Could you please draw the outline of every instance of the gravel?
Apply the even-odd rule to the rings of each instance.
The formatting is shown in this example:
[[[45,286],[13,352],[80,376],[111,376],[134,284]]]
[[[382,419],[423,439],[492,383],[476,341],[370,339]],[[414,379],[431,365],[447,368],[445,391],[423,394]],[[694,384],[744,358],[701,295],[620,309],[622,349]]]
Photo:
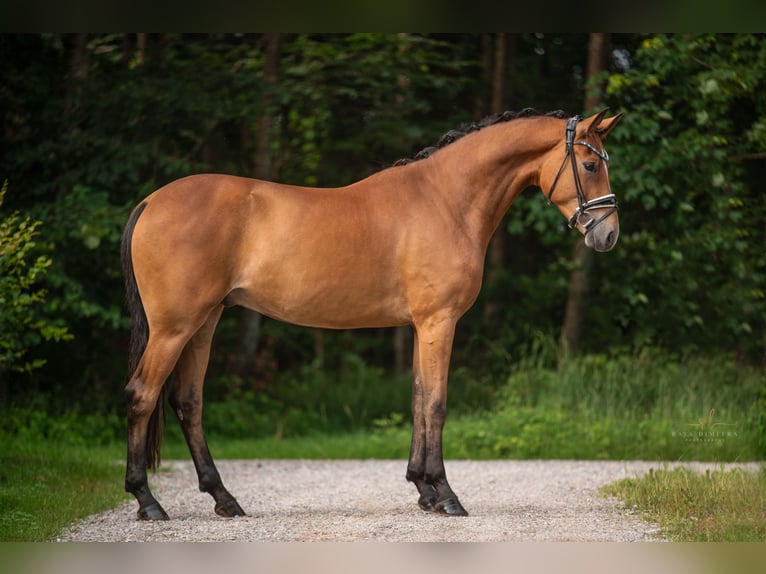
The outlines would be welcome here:
[[[598,495],[600,486],[622,478],[641,476],[651,468],[663,468],[659,463],[600,461],[446,461],[449,481],[470,517],[446,517],[419,510],[416,489],[404,479],[406,461],[355,460],[335,461],[299,460],[222,460],[217,465],[226,485],[249,515],[229,520],[213,514],[213,497],[199,492],[192,462],[168,462],[158,474],[150,475],[151,488],[172,519],[164,522],[144,522],[136,519],[137,504],[133,499],[117,509],[93,516],[71,526],[59,536],[58,541],[197,541],[378,541],[393,542],[602,541],[607,542],[663,540],[657,526],[644,521],[617,501]],[[686,464],[700,470],[720,468],[720,465]]]

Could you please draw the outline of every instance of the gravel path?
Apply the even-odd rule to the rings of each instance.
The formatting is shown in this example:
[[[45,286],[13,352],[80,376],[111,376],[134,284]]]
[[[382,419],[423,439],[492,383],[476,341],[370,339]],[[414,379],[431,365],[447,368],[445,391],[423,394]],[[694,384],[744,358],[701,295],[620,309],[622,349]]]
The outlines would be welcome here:
[[[404,480],[406,461],[226,460],[217,464],[225,483],[249,516],[227,520],[214,514],[212,497],[199,492],[192,462],[169,462],[164,471],[149,477],[153,491],[172,519],[158,524],[136,520],[137,503],[133,500],[112,511],[93,516],[72,526],[58,538],[62,541],[410,541],[644,541],[661,540],[656,526],[648,524],[612,500],[600,497],[598,487],[621,478],[641,476],[651,468],[661,467],[657,463],[600,461],[446,461],[449,481],[471,516],[462,518],[442,516],[424,512],[418,508],[416,488]],[[701,470],[718,466],[695,464]]]

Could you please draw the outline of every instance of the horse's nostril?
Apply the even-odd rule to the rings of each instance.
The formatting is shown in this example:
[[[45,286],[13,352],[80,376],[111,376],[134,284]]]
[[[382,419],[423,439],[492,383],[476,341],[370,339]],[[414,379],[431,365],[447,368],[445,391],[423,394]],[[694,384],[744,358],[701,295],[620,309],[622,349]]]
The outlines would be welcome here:
[[[614,231],[610,231],[607,236],[606,239],[606,244],[610,246],[613,245],[614,241]]]

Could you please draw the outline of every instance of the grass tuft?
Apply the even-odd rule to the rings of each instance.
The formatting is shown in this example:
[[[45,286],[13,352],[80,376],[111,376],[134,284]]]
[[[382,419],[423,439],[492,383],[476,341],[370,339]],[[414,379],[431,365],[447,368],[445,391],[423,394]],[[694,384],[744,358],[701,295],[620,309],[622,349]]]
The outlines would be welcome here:
[[[725,470],[723,463],[718,470],[702,473],[683,467],[672,469],[652,470],[641,478],[622,480],[602,488],[602,494],[619,498],[627,507],[638,511],[645,520],[658,523],[665,534],[673,541],[708,542],[747,542],[766,541],[766,465],[756,472],[739,469]]]

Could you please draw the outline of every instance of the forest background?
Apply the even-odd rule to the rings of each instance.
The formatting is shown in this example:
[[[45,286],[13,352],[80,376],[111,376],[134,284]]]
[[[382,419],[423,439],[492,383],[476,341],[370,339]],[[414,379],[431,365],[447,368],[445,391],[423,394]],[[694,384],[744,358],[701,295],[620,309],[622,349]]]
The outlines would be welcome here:
[[[615,419],[631,414],[636,431],[643,416],[665,423],[650,442],[672,442],[679,424],[720,420],[739,426],[732,457],[761,458],[766,451],[766,208],[766,36],[749,34],[267,34],[53,34],[0,36],[0,421],[0,435],[71,436],[108,444],[123,437],[128,322],[119,263],[119,241],[128,213],[145,196],[171,180],[198,172],[221,172],[312,186],[342,186],[381,170],[433,143],[446,131],[494,112],[531,107],[587,115],[605,106],[626,116],[607,142],[612,187],[620,202],[621,237],[615,251],[592,254],[538,190],[529,189],[513,204],[489,247],[483,291],[473,309],[459,323],[453,357],[449,409],[459,415],[516,410],[493,427],[475,423],[461,436],[468,456],[483,448],[497,455],[550,455],[550,428],[560,428],[586,405]],[[218,328],[206,385],[206,427],[216,436],[282,437],[376,429],[385,432],[407,426],[411,332],[406,328],[338,332],[289,326],[241,309],[229,309]],[[569,443],[598,442],[581,456],[619,456],[609,429],[590,421],[588,434]],[[514,435],[533,434],[537,424],[548,442],[513,442]],[[647,446],[633,435],[622,442]]]

